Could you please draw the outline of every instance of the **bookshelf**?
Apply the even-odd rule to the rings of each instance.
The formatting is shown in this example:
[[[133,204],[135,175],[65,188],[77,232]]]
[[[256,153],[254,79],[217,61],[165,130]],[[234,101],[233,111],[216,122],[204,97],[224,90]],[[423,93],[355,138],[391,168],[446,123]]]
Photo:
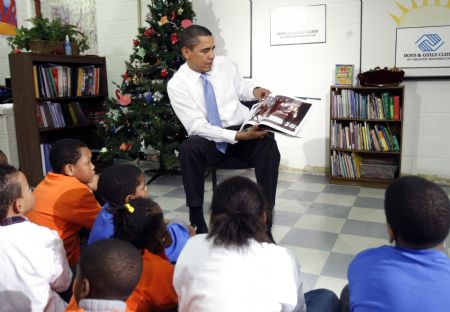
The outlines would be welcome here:
[[[404,86],[377,87],[330,86],[330,130],[329,163],[330,167],[329,182],[337,184],[345,184],[380,187],[386,187],[391,181],[400,176],[401,166]]]
[[[44,176],[43,154],[45,147],[59,139],[68,137],[82,140],[92,149],[101,148],[102,140],[97,135],[96,125],[104,112],[104,103],[108,95],[107,78],[105,58],[96,56],[80,56],[50,55],[30,53],[9,54],[9,59],[16,131],[17,137],[20,168],[26,175],[30,184],[36,186]]]

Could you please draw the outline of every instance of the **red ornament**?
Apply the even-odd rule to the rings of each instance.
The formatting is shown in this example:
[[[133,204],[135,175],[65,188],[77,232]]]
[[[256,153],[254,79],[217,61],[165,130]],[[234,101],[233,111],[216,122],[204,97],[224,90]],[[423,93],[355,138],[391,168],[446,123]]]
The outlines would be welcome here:
[[[140,42],[139,40],[135,39],[133,39],[133,45],[135,46],[139,46]]]
[[[173,22],[176,16],[176,15],[175,11],[172,11],[171,16],[171,21]]]
[[[127,80],[129,77],[128,73],[126,70],[123,76],[124,80]]]
[[[186,28],[192,25],[192,20],[188,19],[185,19],[181,21],[181,24],[182,28]]]
[[[163,78],[165,78],[168,74],[168,72],[166,68],[163,68],[161,71],[160,77],[161,76]]]
[[[171,36],[171,42],[172,44],[176,44],[178,42],[178,38],[177,33],[172,33]]]
[[[155,34],[155,30],[151,28],[148,28],[144,33],[145,36],[149,38],[150,37],[154,34]]]

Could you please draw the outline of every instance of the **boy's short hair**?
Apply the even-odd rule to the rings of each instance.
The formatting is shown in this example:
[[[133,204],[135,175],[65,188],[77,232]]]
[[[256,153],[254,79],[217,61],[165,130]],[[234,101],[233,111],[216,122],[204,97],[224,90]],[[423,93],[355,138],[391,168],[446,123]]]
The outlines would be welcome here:
[[[388,186],[385,196],[385,210],[387,221],[394,233],[395,237],[401,238],[405,243],[422,248],[427,248],[435,246],[443,242],[449,233],[450,223],[450,204],[448,196],[437,184],[422,178],[414,176],[410,176],[397,179]]]
[[[142,259],[139,250],[126,241],[112,239],[107,240],[100,240],[86,247],[83,251],[80,256],[78,267],[79,273],[81,277],[89,281],[90,289],[88,297],[94,299],[119,300],[125,301],[128,298],[135,288],[139,280],[142,273]]]
[[[114,165],[107,168],[103,171],[99,178],[97,191],[101,198],[112,206],[123,205],[127,196],[134,194],[139,183],[139,177],[143,174],[140,168],[131,164],[117,164],[119,165]]]
[[[19,180],[19,171],[14,167],[10,165],[6,164],[0,164],[0,221],[4,219],[8,215],[9,208],[14,201],[22,196],[22,192],[21,187]]]
[[[198,37],[203,36],[212,36],[212,34],[210,30],[203,26],[194,24],[190,26],[183,30],[180,36],[180,45],[182,48],[185,47],[191,50],[199,43],[199,41]]]
[[[59,140],[52,144],[50,152],[49,159],[51,165],[54,173],[63,173],[65,165],[70,164],[75,165],[82,155],[80,149],[88,146],[83,142],[76,139],[67,138]]]

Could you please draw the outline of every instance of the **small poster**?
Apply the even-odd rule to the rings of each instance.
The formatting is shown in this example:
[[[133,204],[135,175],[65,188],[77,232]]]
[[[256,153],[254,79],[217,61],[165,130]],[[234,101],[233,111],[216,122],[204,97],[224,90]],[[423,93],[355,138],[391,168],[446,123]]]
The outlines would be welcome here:
[[[0,0],[0,35],[4,35],[13,36],[16,34],[17,23],[16,14],[16,7],[15,0]]]
[[[353,83],[353,65],[336,64],[335,75],[335,85],[340,86],[351,86]]]

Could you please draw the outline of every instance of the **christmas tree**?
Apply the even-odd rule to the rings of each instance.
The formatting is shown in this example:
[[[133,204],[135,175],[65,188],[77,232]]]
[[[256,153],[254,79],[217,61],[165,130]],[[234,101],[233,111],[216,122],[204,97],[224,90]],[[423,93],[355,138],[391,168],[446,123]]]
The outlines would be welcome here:
[[[137,37],[133,41],[133,53],[125,63],[126,67],[122,83],[116,91],[116,97],[109,100],[106,104],[106,113],[104,119],[100,124],[100,134],[106,140],[102,155],[132,158],[136,158],[141,152],[141,148],[150,146],[159,152],[160,171],[177,168],[179,164],[178,159],[178,152],[181,142],[186,138],[187,134],[172,109],[167,93],[167,83],[183,62],[179,44],[179,37],[183,29],[191,25],[194,14],[192,7],[192,0],[155,0],[148,6],[150,11],[146,16],[147,27],[139,28]]]

